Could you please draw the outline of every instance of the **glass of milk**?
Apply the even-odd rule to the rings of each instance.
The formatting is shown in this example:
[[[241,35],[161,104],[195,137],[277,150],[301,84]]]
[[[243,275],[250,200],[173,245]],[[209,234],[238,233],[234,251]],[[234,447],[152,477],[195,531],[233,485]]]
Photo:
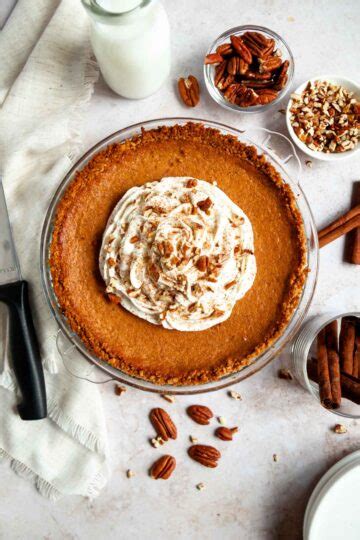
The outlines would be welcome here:
[[[166,12],[160,0],[81,0],[91,18],[91,43],[104,79],[113,91],[124,97],[134,99],[144,98],[156,92],[169,75],[171,59],[170,46],[170,28]]]

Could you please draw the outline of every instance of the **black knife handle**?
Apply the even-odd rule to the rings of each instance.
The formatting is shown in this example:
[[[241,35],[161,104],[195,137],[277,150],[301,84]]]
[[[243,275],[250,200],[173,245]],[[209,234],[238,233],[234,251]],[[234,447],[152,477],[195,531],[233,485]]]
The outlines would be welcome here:
[[[18,409],[20,416],[23,420],[38,420],[47,417],[47,409],[45,383],[38,342],[36,335],[28,297],[28,285],[26,281],[20,281],[0,286],[0,300],[7,304],[9,309],[10,325],[10,346],[12,363],[16,377],[22,396],[22,402],[18,405]]]

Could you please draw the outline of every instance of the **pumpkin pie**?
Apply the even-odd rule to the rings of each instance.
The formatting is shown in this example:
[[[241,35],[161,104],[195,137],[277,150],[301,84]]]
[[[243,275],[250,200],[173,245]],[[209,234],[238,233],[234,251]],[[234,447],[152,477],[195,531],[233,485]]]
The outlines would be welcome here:
[[[219,379],[248,365],[284,332],[298,304],[306,277],[306,245],[302,219],[291,190],[271,164],[252,147],[242,143],[235,138],[199,124],[190,123],[145,131],[130,140],[111,145],[91,159],[70,184],[57,209],[50,250],[50,267],[54,290],[60,307],[72,329],[95,355],[125,373],[159,384],[192,385]]]

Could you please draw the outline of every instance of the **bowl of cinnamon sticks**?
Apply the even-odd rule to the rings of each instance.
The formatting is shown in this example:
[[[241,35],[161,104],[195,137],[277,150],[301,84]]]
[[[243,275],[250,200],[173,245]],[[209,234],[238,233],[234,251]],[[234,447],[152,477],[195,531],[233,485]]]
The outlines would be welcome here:
[[[293,344],[292,357],[294,372],[297,379],[317,400],[324,408],[338,415],[350,418],[360,418],[360,313],[346,313],[332,316],[327,315],[310,320],[304,327]]]

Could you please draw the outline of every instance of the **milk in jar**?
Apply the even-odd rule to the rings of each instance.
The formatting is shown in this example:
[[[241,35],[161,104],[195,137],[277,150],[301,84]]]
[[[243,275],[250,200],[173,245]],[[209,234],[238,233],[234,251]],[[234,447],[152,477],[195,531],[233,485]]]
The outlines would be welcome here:
[[[169,75],[171,58],[170,45],[170,28],[166,12],[160,0],[82,0],[90,16],[91,22],[91,43],[103,77],[111,89],[120,95],[127,98],[138,99],[146,97],[157,91]]]

